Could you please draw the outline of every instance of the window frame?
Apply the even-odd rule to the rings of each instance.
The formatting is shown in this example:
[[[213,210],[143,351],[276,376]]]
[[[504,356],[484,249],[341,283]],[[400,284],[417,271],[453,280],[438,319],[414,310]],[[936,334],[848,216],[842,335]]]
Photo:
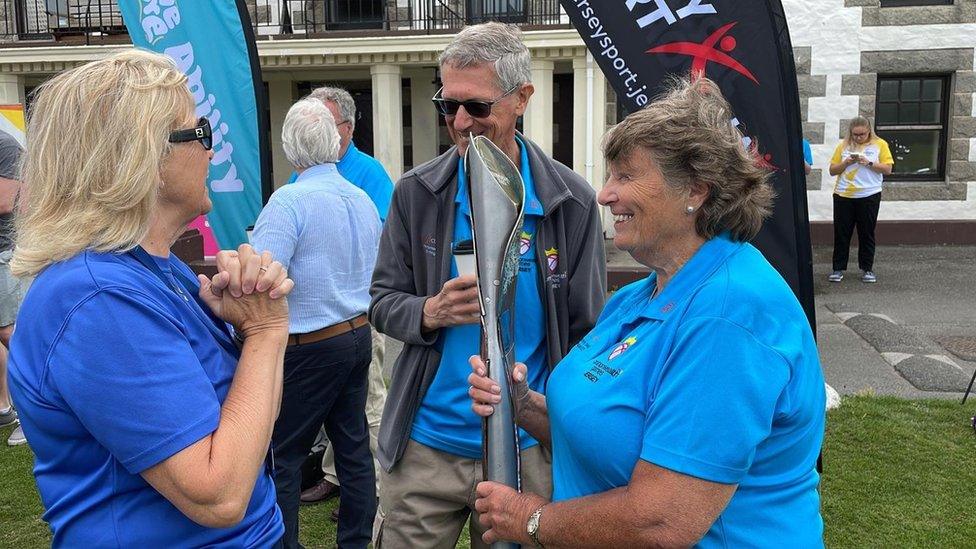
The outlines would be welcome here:
[[[910,174],[893,172],[889,176],[885,176],[885,180],[896,181],[945,181],[947,173],[949,134],[949,127],[951,104],[951,88],[953,81],[953,73],[893,73],[877,75],[875,100],[874,133],[880,137],[882,132],[904,130],[939,130],[937,168],[935,172],[920,174]],[[900,95],[901,82],[907,80],[923,80],[927,79],[942,79],[939,124],[879,124],[877,115],[880,111],[882,83],[888,81],[898,81]],[[885,139],[888,143],[891,147],[891,140]],[[891,150],[893,157],[896,151]],[[898,105],[902,103],[899,98]]]

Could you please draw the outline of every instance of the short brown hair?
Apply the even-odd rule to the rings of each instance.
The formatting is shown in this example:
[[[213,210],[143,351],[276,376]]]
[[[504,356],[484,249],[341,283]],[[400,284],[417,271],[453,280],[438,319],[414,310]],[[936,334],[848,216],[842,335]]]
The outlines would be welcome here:
[[[733,112],[717,85],[707,78],[675,78],[668,82],[666,91],[644,108],[631,114],[611,130],[604,138],[603,149],[608,162],[622,159],[638,151],[646,151],[656,163],[667,183],[677,189],[686,189],[695,181],[708,187],[708,196],[696,214],[696,232],[703,238],[710,238],[726,230],[730,231],[733,239],[740,241],[749,240],[758,233],[765,218],[770,216],[774,192],[768,180],[769,176],[743,144],[743,136],[732,124]]]

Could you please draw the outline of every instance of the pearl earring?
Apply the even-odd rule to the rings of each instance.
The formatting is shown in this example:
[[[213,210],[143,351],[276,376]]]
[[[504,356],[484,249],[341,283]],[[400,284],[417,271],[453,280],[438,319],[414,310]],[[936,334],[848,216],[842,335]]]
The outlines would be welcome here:
[[[695,210],[695,208],[693,206],[689,205],[687,206],[686,207],[686,214],[692,214]]]

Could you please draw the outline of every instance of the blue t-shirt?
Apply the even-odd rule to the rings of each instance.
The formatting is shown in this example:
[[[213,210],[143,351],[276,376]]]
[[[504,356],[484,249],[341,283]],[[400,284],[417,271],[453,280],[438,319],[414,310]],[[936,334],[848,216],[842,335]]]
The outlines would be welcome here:
[[[191,521],[138,474],[159,463],[215,431],[236,367],[233,344],[225,329],[204,312],[191,294],[174,292],[174,272],[195,283],[195,275],[178,259],[151,258],[171,284],[167,285],[131,255],[87,252],[45,268],[33,283],[23,302],[10,352],[10,389],[35,456],[34,474],[56,547],[270,547],[281,538],[284,529],[268,467],[260,471],[244,519],[237,525],[224,529],[205,528]]]
[[[426,393],[416,414],[411,437],[424,445],[452,454],[473,459],[482,458],[481,418],[471,410],[467,379],[472,370],[467,359],[479,353],[480,324],[469,324],[442,329],[437,344],[442,353],[440,364],[430,387]],[[527,365],[529,385],[532,389],[544,393],[548,371],[546,349],[546,322],[542,306],[536,244],[536,223],[543,214],[543,208],[535,192],[526,147],[519,141],[521,152],[521,173],[525,186],[525,214],[520,240],[520,262],[515,301],[516,319],[515,359]],[[459,160],[456,212],[453,244],[472,238],[466,181],[462,161]],[[520,448],[525,449],[538,444],[526,431],[519,430]],[[456,262],[451,258],[451,278],[458,277]]]
[[[803,151],[804,157],[804,161],[808,164],[812,166],[814,161],[811,147],[810,142],[806,139],[802,139]]]
[[[379,161],[357,149],[354,142],[350,141],[346,154],[335,164],[341,176],[361,189],[368,195],[376,207],[380,218],[381,223],[385,222],[391,201],[394,188],[393,182]],[[286,184],[294,183],[298,178],[297,172],[292,172]]]
[[[815,467],[823,437],[825,396],[817,350],[808,321],[790,288],[755,248],[720,235],[705,243],[655,298],[650,297],[657,281],[654,274],[619,290],[607,304],[596,325],[554,369],[548,385],[547,399],[553,446],[554,501],[595,494],[628,484],[638,460],[712,482],[738,485],[728,505],[699,543],[699,547],[821,547],[823,524],[819,513],[818,476]]]

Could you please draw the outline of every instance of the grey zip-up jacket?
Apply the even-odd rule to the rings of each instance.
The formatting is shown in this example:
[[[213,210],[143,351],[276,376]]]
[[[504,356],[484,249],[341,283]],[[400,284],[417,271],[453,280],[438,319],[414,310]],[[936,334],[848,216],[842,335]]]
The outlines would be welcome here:
[[[380,428],[377,460],[389,472],[402,455],[409,439],[415,414],[434,377],[440,362],[440,353],[435,346],[440,330],[422,333],[422,311],[426,299],[437,294],[450,276],[451,244],[454,230],[458,156],[455,146],[442,155],[406,173],[397,183],[382,235],[371,287],[370,322],[380,332],[404,342],[404,347],[395,364]],[[526,146],[536,193],[545,211],[537,226],[536,255],[543,288],[542,303],[547,325],[547,349],[550,368],[558,363],[571,347],[591,329],[604,305],[606,290],[606,260],[601,222],[594,191],[578,174],[548,157],[537,145],[522,136]]]

